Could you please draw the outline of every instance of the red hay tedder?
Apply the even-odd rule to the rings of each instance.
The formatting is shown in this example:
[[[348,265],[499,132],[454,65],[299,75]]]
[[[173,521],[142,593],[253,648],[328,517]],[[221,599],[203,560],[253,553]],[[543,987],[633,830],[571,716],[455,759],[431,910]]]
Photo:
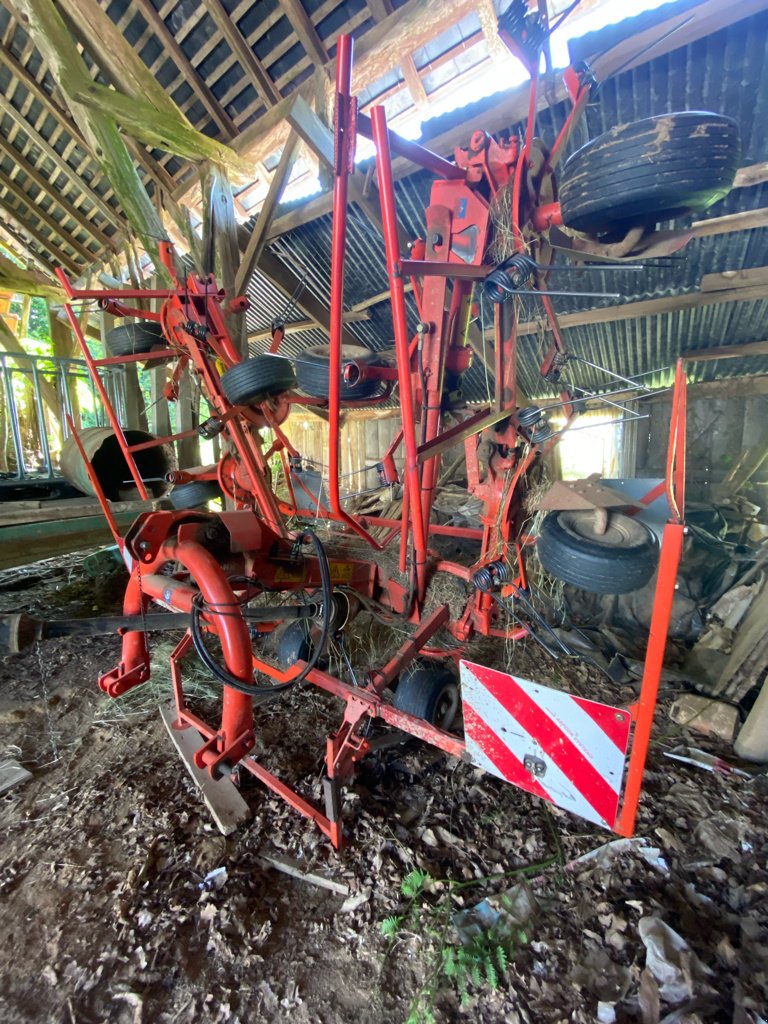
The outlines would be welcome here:
[[[633,832],[683,539],[685,376],[677,365],[666,482],[627,509],[550,515],[560,545],[621,568],[607,583],[561,573],[571,582],[615,592],[642,585],[658,566],[655,602],[639,701],[616,709],[462,660],[467,643],[479,635],[505,640],[546,637],[546,626],[532,608],[525,566],[526,548],[536,540],[523,531],[526,474],[559,438],[538,407],[518,404],[516,381],[516,295],[541,302],[552,338],[540,373],[556,384],[568,359],[548,286],[554,271],[626,268],[627,260],[670,253],[689,237],[655,230],[657,224],[683,211],[702,208],[728,192],[739,158],[735,124],[713,114],[674,114],[626,126],[591,142],[572,157],[558,183],[557,164],[595,83],[586,67],[570,68],[564,76],[573,109],[551,149],[534,136],[541,43],[530,16],[515,22],[515,5],[503,25],[504,40],[532,71],[530,110],[525,137],[499,141],[477,129],[452,162],[389,131],[383,106],[364,116],[351,95],[352,39],[340,37],[337,51],[330,347],[315,365],[323,368],[325,394],[300,395],[292,362],[278,353],[283,331],[277,326],[269,354],[242,360],[225,324],[229,314],[245,312],[248,300],[223,293],[212,275],[179,277],[172,245],[161,243],[160,256],[174,283],[168,289],[78,290],[58,271],[69,298],[67,312],[138,493],[149,497],[138,454],[186,435],[129,443],[99,378],[100,365],[128,360],[175,360],[169,397],[186,367],[196,376],[211,413],[199,433],[224,441],[219,466],[172,472],[170,482],[200,489],[186,509],[144,511],[121,538],[94,466],[88,472],[131,575],[124,602],[121,662],[98,680],[103,691],[114,698],[150,679],[151,667],[145,631],[169,620],[187,631],[171,656],[176,729],[200,734],[193,762],[227,786],[245,769],[319,827],[337,849],[343,844],[340,791],[370,747],[370,720],[432,745],[627,836]],[[397,359],[388,366],[342,351],[342,327],[348,187],[358,134],[374,141]],[[254,758],[259,705],[300,685],[317,687],[344,702],[340,727],[326,742],[323,807],[314,806]],[[395,396],[403,423],[392,448],[381,456],[382,482],[402,485],[402,519],[356,518],[341,506],[339,471],[340,414],[348,405],[390,402]],[[326,506],[317,511],[338,533],[359,538],[360,557],[336,556],[301,519],[315,516],[295,498],[303,482],[300,456],[281,428],[295,403],[323,406],[330,426]],[[388,660],[354,683],[321,668],[329,639],[349,627],[359,610],[373,608],[397,625]],[[483,502],[482,529],[439,525],[432,513],[442,454],[463,442],[469,492]],[[97,359],[91,354],[73,306],[95,299],[106,312],[155,322],[133,354]],[[405,157],[434,175],[424,237],[401,253],[391,155]],[[467,332],[480,293],[494,309],[493,401],[478,409],[461,402],[459,382],[473,359]],[[222,687],[221,720],[204,722],[186,705],[180,661],[193,648]],[[458,614],[443,602],[424,611],[430,583],[436,572],[455,575],[467,597]],[[661,548],[632,514],[662,493],[668,506]],[[430,547],[441,534],[476,545],[471,565],[445,560]],[[492,260],[488,250],[498,230],[492,212],[503,194],[508,208],[508,254]],[[280,500],[273,489],[269,461],[279,452],[290,500]],[[283,629],[278,665],[262,654],[261,637]],[[564,386],[559,400],[569,427],[584,404]],[[418,329],[409,332],[404,291],[410,281],[418,312]],[[386,570],[377,553],[399,545],[399,573]],[[197,504],[217,487],[226,499],[220,513]],[[131,302],[152,297],[163,301],[157,314],[138,309]],[[452,731],[458,702],[460,675],[464,730]],[[554,265],[555,245],[579,263]],[[399,444],[405,453],[402,480],[393,457]],[[696,172],[686,184],[680,154]],[[144,616],[153,603],[174,614]],[[542,564],[558,573],[551,547]],[[212,655],[211,634],[220,640],[221,655]]]

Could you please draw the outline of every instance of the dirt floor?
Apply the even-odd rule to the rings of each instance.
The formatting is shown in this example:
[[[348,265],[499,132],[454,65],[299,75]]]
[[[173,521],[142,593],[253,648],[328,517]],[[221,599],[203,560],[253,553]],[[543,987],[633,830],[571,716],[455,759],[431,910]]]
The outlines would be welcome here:
[[[747,766],[748,776],[714,774],[670,759],[664,754],[689,739],[660,712],[636,840],[605,846],[616,838],[460,762],[414,743],[371,757],[344,803],[353,844],[337,855],[316,829],[247,778],[243,790],[255,813],[251,823],[227,839],[217,833],[173,751],[156,710],[169,696],[162,659],[152,684],[115,703],[100,696],[95,679],[120,659],[117,637],[49,641],[0,663],[0,754],[16,757],[33,777],[0,798],[0,1019],[11,1024],[128,1024],[283,1021],[331,1024],[420,1021],[527,1022],[753,1022],[764,1019],[768,1002],[768,835],[765,774]],[[324,738],[340,721],[339,704],[307,688],[258,712],[263,762],[317,798]],[[48,609],[61,616],[114,611],[123,590],[119,577],[88,581],[74,558],[54,576],[45,568],[35,587],[0,593],[0,612]],[[462,946],[451,915],[507,891],[495,905],[500,916],[469,945]],[[288,856],[350,889],[347,897],[277,872],[260,859],[266,852]],[[633,699],[633,689],[612,688],[579,665],[566,680],[575,692],[621,703]],[[553,673],[541,656],[520,644],[510,656],[521,674],[546,681]],[[207,872],[223,867],[219,888],[201,889]],[[212,715],[215,705],[200,687],[199,707]]]

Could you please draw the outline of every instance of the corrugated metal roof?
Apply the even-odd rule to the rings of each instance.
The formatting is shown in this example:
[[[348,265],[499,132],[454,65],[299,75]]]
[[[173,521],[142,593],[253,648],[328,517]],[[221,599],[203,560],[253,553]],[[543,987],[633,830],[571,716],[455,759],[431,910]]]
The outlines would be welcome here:
[[[724,30],[603,82],[576,144],[580,145],[616,124],[675,110],[705,109],[733,115],[740,124],[743,148],[742,166],[768,161],[768,12],[734,24]],[[627,375],[671,366],[681,351],[764,339],[768,301],[713,305],[682,312],[567,329],[566,344],[573,353]],[[589,291],[618,292],[625,303],[697,291],[704,274],[762,266],[768,262],[768,228],[695,239],[675,258],[641,272],[595,273],[558,277],[558,284]],[[345,303],[347,309],[388,288],[382,238],[356,207],[349,218]],[[305,272],[307,289],[327,305],[330,294],[330,246],[332,219],[330,213],[282,237],[272,248],[301,277]],[[414,238],[424,231],[424,208],[428,204],[431,176],[421,171],[395,184],[400,219]],[[392,345],[391,311],[386,301],[370,308],[370,320],[349,324],[350,331],[365,345],[378,350]],[[768,372],[768,357],[691,363],[692,380]],[[520,385],[532,396],[553,391],[539,375],[540,344],[534,335],[520,338]],[[710,217],[768,206],[768,184],[735,190],[707,213]],[[568,105],[562,102],[539,116],[538,135],[552,141],[568,115]],[[557,311],[565,314],[617,303],[614,298],[604,301],[564,297],[554,300]],[[589,388],[605,383],[600,374],[574,361],[567,367],[568,380]],[[486,396],[486,371],[477,364],[465,379],[465,394],[473,401]],[[425,135],[436,135],[468,116],[466,108],[425,125]],[[291,337],[289,351],[298,351],[300,343],[315,344],[317,331]],[[534,319],[542,313],[536,300],[527,300],[520,319]],[[648,378],[657,386],[668,382],[668,370]],[[262,313],[250,313],[249,320],[265,325]],[[478,126],[482,124],[482,104],[476,104]],[[416,320],[415,306],[408,300],[413,325]],[[522,131],[523,124],[510,125],[510,133]]]

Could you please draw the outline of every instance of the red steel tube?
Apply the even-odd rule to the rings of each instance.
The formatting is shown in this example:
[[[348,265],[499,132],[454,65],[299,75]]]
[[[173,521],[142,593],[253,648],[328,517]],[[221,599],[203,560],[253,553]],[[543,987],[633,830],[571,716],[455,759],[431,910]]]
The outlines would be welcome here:
[[[410,512],[414,542],[414,557],[418,595],[420,600],[425,593],[426,538],[420,494],[418,458],[410,368],[409,341],[405,304],[404,281],[399,269],[400,260],[394,188],[386,113],[383,106],[376,106],[371,111],[373,133],[376,150],[376,164],[379,184],[387,261],[390,284],[402,417],[406,455],[406,474],[410,499]]]
[[[338,38],[336,76],[336,110],[331,269],[331,291],[329,337],[330,344],[328,413],[329,419],[329,450],[328,465],[329,503],[334,517],[345,524],[377,550],[382,550],[381,545],[353,518],[341,506],[339,477],[340,461],[340,411],[344,270],[347,218],[349,159],[351,141],[350,100],[353,41],[350,35],[342,35]]]

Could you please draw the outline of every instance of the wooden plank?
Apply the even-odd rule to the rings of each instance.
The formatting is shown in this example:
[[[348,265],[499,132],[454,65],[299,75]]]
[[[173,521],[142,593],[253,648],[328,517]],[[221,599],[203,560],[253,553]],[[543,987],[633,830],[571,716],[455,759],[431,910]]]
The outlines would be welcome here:
[[[300,146],[300,138],[297,132],[292,131],[284,147],[277,167],[274,173],[265,199],[250,237],[235,278],[235,295],[244,294],[266,244],[268,231],[280,197],[289,178]]]
[[[376,294],[356,304],[352,308],[354,312],[363,311],[382,302],[390,300],[391,294],[389,290],[387,290]],[[413,291],[413,287],[410,281],[404,285],[404,292],[409,293]]]
[[[226,836],[232,834],[238,827],[251,819],[252,811],[241,795],[231,779],[226,777],[214,781],[207,770],[198,768],[194,762],[194,755],[204,742],[204,738],[194,728],[175,729],[176,709],[172,706],[159,708],[161,718],[170,738],[190,776],[197,787],[220,832]]]
[[[299,0],[279,0],[280,6],[288,19],[299,41],[307,54],[315,65],[322,66],[328,62],[329,56],[327,51],[310,18]]]
[[[405,83],[412,100],[417,108],[423,109],[429,106],[429,99],[415,63],[412,57],[409,55],[402,59],[400,65]]]
[[[28,564],[37,560],[111,542],[112,536],[105,518],[101,514],[51,522],[20,524],[3,528],[0,532],[0,569]],[[136,517],[133,512],[115,514],[119,527],[128,527]]]
[[[758,286],[768,285],[768,266],[732,271],[725,271],[702,275],[700,287],[701,292],[723,291]]]
[[[24,263],[24,254],[31,261],[45,274],[49,275],[52,282],[56,280],[54,265],[31,246],[29,242],[25,239],[7,223],[0,223],[0,237],[12,252]]]
[[[334,152],[334,145],[333,136],[331,132],[307,103],[303,96],[299,95],[286,118],[291,127],[307,145],[324,163],[329,168],[333,168]]]
[[[681,353],[681,358],[690,361],[709,361],[713,360],[768,355],[768,341],[754,341],[741,344],[727,345],[698,350],[689,350]]]
[[[237,127],[218,101],[206,83],[200,76],[173,35],[157,12],[150,0],[136,0],[136,5],[165,48],[191,88],[198,97],[227,142],[238,133]]]
[[[562,329],[597,324],[607,323],[656,315],[730,302],[743,302],[768,299],[768,284],[744,288],[737,288],[718,291],[688,293],[681,295],[629,303],[576,313],[559,315],[558,320]],[[541,320],[524,322],[518,326],[518,337],[538,333],[542,327],[547,331],[547,322],[542,316]],[[488,336],[492,338],[492,331]]]
[[[219,0],[203,0],[203,5],[232,50],[254,88],[270,108],[282,100],[280,92],[261,62],[247,43],[237,28],[234,17],[231,18]]]
[[[768,181],[768,162],[764,162],[747,166],[738,170],[734,182],[733,188],[739,188],[750,187]]]
[[[695,237],[707,237],[759,228],[768,227],[768,207],[741,212],[719,217],[696,221],[692,225],[691,229]]]
[[[266,865],[270,866],[281,872],[305,882],[331,891],[340,895],[349,896],[349,888],[346,884],[338,882],[325,876],[306,870],[306,867],[296,860],[282,856],[267,854],[260,854],[258,859]]]
[[[0,503],[0,528],[27,523],[55,522],[61,520],[73,519],[101,512],[97,498],[92,499],[75,499],[63,501],[39,502],[40,508],[9,508],[10,504],[16,506],[24,503]],[[113,513],[129,513],[136,517],[141,512],[153,510],[152,502],[138,501],[134,502],[109,502]]]
[[[304,319],[291,322],[285,325],[284,335],[291,335],[314,329],[319,326],[315,320],[309,319]],[[352,310],[343,312],[342,319],[346,323],[366,321],[370,319],[370,314],[366,311],[358,311]],[[248,341],[260,341],[269,340],[272,334],[271,327],[248,333]]]

